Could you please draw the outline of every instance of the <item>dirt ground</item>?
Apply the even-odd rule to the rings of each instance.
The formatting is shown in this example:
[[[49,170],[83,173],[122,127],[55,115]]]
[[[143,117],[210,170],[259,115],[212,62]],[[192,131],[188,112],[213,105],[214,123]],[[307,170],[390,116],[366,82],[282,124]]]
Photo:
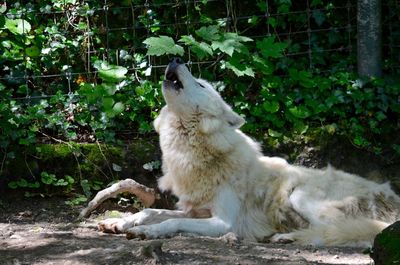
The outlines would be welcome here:
[[[374,264],[367,254],[362,254],[363,249],[353,248],[327,248],[301,247],[294,245],[287,245],[243,242],[231,241],[228,236],[217,239],[189,235],[160,240],[128,240],[122,235],[113,235],[97,232],[96,221],[99,215],[83,221],[78,221],[77,217],[82,207],[71,207],[64,204],[65,198],[24,198],[18,195],[12,198],[0,198],[0,265],[50,265],[55,264],[76,265],[101,265],[111,264],[115,265],[142,264],[269,264],[274,265],[315,264]]]

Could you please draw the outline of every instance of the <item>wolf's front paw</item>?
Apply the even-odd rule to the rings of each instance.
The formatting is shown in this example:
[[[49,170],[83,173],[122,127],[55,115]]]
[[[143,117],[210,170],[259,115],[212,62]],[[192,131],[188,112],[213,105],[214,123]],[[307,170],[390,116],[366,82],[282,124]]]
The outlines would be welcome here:
[[[280,234],[278,233],[269,238],[269,241],[272,243],[280,243],[285,244],[292,243],[296,240],[295,239],[291,233],[286,233]]]
[[[108,233],[124,233],[128,229],[135,226],[139,226],[153,221],[154,217],[158,213],[152,209],[144,209],[144,210],[136,213],[132,215],[127,216],[123,218],[110,218],[99,222],[98,225],[99,230]]]
[[[143,240],[145,239],[149,239],[162,238],[166,236],[158,230],[155,225],[143,225],[141,226],[134,227],[127,229],[126,233],[126,237],[128,240],[136,238],[139,238]]]
[[[98,229],[103,232],[108,233],[115,233],[113,234],[123,233],[125,229],[124,225],[126,223],[124,219],[120,218],[110,218],[99,222],[98,225]]]

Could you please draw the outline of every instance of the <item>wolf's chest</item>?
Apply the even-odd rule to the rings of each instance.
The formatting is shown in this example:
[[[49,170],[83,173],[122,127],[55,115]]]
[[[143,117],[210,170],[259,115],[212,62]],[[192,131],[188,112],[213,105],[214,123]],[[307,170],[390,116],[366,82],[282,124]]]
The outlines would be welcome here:
[[[215,195],[215,190],[219,185],[227,180],[229,173],[229,167],[227,161],[221,156],[210,151],[205,148],[204,144],[193,144],[186,141],[178,140],[171,138],[162,143],[163,159],[163,164],[164,178],[167,178],[171,184],[170,190],[177,196],[181,198],[185,197],[185,200],[191,201],[195,205],[202,205],[209,202]]]

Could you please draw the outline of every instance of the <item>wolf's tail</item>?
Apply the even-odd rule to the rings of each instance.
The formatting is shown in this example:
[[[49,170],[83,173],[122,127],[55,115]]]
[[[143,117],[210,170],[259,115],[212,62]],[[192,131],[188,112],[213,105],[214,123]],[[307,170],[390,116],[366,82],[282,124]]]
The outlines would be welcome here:
[[[388,223],[366,218],[358,218],[354,219],[344,219],[338,220],[330,224],[312,227],[306,229],[294,231],[292,235],[296,243],[303,244],[331,246],[349,246],[368,247],[373,244],[374,237],[390,224]]]

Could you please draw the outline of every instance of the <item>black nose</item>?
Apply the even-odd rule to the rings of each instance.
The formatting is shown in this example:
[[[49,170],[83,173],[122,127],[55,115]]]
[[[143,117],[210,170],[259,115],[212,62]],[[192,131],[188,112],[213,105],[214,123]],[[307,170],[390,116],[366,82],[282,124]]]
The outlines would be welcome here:
[[[181,64],[184,64],[184,62],[181,58],[177,57],[176,57],[172,58],[172,59],[170,63],[175,64],[179,64],[177,65]]]

